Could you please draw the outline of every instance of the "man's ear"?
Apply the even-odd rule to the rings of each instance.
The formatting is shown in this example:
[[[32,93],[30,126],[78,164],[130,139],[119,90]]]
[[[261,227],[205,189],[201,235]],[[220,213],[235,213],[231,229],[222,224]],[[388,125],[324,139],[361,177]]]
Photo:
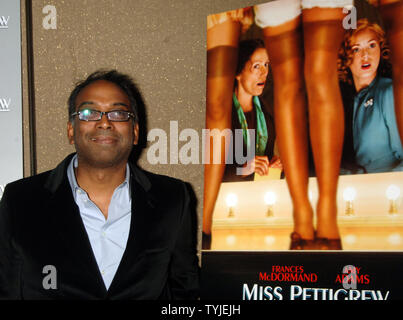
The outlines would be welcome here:
[[[133,144],[136,145],[138,144],[139,136],[139,127],[138,123],[135,123],[134,126],[133,130],[134,132],[134,139]]]
[[[68,121],[67,126],[67,136],[70,144],[73,145],[74,143],[74,127],[72,123],[73,122]]]

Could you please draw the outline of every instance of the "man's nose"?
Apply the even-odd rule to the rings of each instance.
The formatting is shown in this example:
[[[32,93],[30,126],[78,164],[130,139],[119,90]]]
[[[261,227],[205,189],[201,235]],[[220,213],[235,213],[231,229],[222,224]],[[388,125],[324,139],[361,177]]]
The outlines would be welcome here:
[[[99,119],[97,125],[100,128],[107,129],[112,127],[112,123],[111,122],[108,118],[107,114],[102,114],[100,121]]]

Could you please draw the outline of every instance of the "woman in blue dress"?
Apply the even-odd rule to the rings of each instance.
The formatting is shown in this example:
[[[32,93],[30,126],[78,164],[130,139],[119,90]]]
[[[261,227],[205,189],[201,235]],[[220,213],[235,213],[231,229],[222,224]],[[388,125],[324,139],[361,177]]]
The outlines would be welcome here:
[[[389,51],[385,39],[385,33],[377,23],[371,23],[366,19],[360,19],[357,23],[357,29],[351,29],[346,33],[339,57],[339,74],[342,81],[353,85],[353,103],[350,104],[352,141],[355,161],[359,168],[357,172],[370,173],[394,171],[403,171],[403,150],[398,131],[394,107],[394,101],[392,80],[384,75],[390,72]]]

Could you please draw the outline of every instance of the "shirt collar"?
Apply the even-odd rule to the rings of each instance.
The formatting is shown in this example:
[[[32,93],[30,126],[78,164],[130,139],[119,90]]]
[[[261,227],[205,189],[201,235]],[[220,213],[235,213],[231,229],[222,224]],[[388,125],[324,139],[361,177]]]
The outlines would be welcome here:
[[[78,158],[76,153],[71,160],[68,166],[67,170],[67,174],[71,189],[72,189],[74,197],[75,199],[77,190],[84,190],[79,187],[79,186],[76,180],[74,168],[77,168],[78,164]],[[131,195],[130,176],[130,168],[128,164],[126,164],[126,168],[125,179],[117,188],[126,188],[129,194],[129,196]]]
[[[379,78],[378,75],[377,75],[368,86],[364,88],[360,91],[357,94],[358,97],[360,97],[364,95],[375,86],[378,81]]]

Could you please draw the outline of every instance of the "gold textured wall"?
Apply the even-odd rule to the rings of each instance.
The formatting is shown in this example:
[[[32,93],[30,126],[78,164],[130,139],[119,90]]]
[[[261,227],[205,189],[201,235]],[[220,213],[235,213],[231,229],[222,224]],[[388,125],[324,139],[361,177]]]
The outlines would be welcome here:
[[[180,131],[186,128],[193,128],[201,134],[205,119],[206,15],[243,7],[266,1],[225,0],[227,1],[212,0],[33,0],[32,8],[33,60],[35,96],[36,155],[38,173],[51,169],[67,155],[75,150],[68,143],[66,136],[67,110],[67,98],[75,83],[99,68],[114,68],[122,72],[130,74],[138,85],[145,100],[148,123],[148,129],[159,128],[169,132],[170,120],[178,121]],[[150,165],[147,160],[147,149],[143,152],[139,164],[147,170],[176,177],[191,183],[199,200],[199,216],[201,211],[203,187],[203,165]],[[30,176],[28,102],[25,1],[21,1],[23,68],[24,148],[24,176]],[[43,27],[42,21],[48,14],[41,12],[46,5],[54,5],[57,11],[57,28],[48,30]]]

